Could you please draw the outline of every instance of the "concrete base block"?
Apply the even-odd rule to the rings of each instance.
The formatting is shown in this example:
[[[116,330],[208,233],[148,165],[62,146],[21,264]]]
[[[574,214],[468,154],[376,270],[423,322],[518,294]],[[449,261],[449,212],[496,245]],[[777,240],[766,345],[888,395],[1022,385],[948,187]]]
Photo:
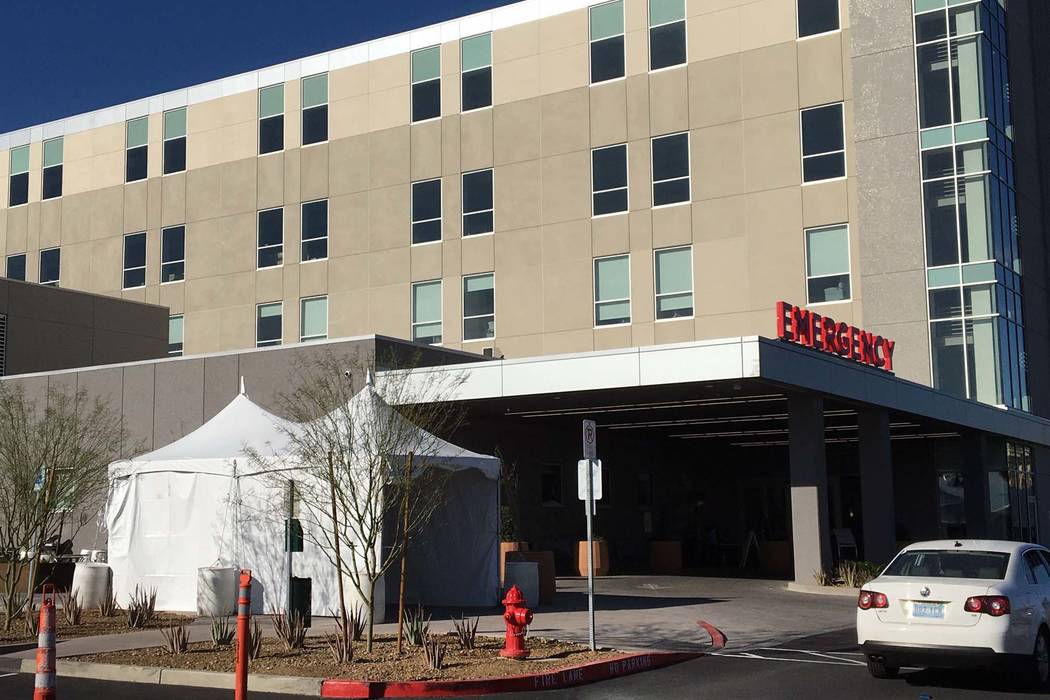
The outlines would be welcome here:
[[[540,602],[539,565],[535,562],[519,562],[507,561],[505,565],[504,588],[504,595],[511,586],[517,585],[525,597],[527,607],[533,610],[538,609]]]

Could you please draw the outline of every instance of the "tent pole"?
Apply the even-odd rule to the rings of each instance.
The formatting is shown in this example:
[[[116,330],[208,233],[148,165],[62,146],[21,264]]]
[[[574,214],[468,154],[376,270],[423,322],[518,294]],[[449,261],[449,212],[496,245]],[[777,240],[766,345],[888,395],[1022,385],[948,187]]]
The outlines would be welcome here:
[[[399,656],[402,652],[403,636],[403,624],[405,600],[405,583],[407,563],[407,559],[409,516],[410,494],[412,480],[413,454],[410,450],[407,457],[406,474],[403,479],[404,486],[403,505],[403,516],[401,565],[399,591],[398,612],[397,652]]]

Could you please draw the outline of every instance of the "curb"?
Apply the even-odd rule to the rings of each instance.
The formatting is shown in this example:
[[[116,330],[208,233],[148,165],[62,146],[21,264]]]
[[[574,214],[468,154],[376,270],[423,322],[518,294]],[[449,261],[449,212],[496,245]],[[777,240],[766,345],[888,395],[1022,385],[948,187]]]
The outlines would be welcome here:
[[[805,584],[794,582],[787,582],[787,590],[798,593],[802,593],[838,597],[856,598],[858,596],[860,589],[842,586],[821,586],[813,584]]]
[[[672,652],[655,652],[626,655],[607,660],[591,662],[550,672],[501,678],[452,681],[376,682],[331,679],[323,682],[320,695],[326,698],[345,698],[442,697],[550,690],[577,686],[660,668],[701,657],[704,653]]]
[[[58,659],[56,673],[57,677],[82,678],[160,685],[230,689],[234,689],[234,673],[119,665],[71,661]],[[248,690],[270,693],[319,696],[321,692],[322,678],[260,675],[249,675]],[[21,659],[20,668],[10,669],[29,674],[36,673],[35,659]]]

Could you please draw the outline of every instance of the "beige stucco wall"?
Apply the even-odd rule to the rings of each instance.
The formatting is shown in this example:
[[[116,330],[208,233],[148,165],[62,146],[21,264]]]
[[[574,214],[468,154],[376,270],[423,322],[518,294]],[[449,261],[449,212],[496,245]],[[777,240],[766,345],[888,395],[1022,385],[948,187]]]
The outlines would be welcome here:
[[[689,65],[649,74],[645,0],[625,0],[626,79],[588,87],[588,16],[586,8],[493,32],[493,108],[459,115],[459,42],[442,45],[442,119],[410,126],[409,55],[402,54],[333,71],[329,75],[329,142],[300,148],[300,80],[285,84],[285,151],[257,157],[257,94],[251,91],[188,106],[187,172],[161,177],[161,114],[150,114],[149,180],[125,185],[123,124],[76,133],[66,138],[64,197],[40,203],[40,143],[31,148],[30,203],[0,212],[0,239],[7,254],[28,252],[28,279],[35,279],[39,248],[62,245],[62,285],[161,304],[184,316],[186,353],[253,347],[256,303],[284,300],[285,342],[298,340],[300,297],[328,294],[330,338],[369,333],[410,336],[410,287],[416,280],[443,279],[445,345],[474,350],[493,344],[508,357],[773,332],[776,300],[805,301],[804,227],[853,221],[856,208],[852,138],[852,101],[848,3],[843,2],[843,31],[797,41],[794,0],[687,0]],[[799,108],[845,100],[848,179],[801,186]],[[678,244],[693,245],[695,319],[654,321],[653,249]],[[691,138],[692,203],[652,210],[649,137],[686,130]],[[632,325],[595,330],[593,326],[592,258],[617,253],[631,254]],[[630,213],[592,220],[590,213],[590,148],[625,142],[629,150]],[[496,339],[461,344],[461,276],[495,271]],[[460,173],[494,167],[496,234],[461,238]],[[443,242],[411,247],[410,182],[443,177]],[[299,264],[299,203],[321,198],[329,199],[329,260]],[[285,206],[285,264],[279,269],[255,270],[256,211]],[[186,224],[186,280],[160,286],[160,228]],[[122,235],[147,230],[147,287],[121,292]],[[834,318],[862,324],[860,276],[853,253],[853,301],[824,308]],[[0,203],[7,204],[7,178],[0,178]],[[851,252],[857,251],[858,229],[851,224]]]

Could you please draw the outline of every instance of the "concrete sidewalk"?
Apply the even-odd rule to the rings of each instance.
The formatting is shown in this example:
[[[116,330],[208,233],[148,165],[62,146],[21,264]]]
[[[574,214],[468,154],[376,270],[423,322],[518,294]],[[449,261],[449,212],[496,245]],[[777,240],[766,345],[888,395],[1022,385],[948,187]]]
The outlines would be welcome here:
[[[738,650],[781,643],[820,632],[841,629],[854,625],[855,599],[790,592],[785,582],[748,579],[652,576],[615,576],[596,579],[596,624],[598,645],[626,650],[702,651],[709,643],[708,637],[695,623],[704,619],[722,630],[729,638],[728,649]],[[556,602],[538,609],[529,634],[587,643],[586,579],[559,578]],[[159,646],[165,643],[159,629],[60,641],[57,647],[58,658],[111,651]],[[432,609],[431,631],[440,632],[451,630],[451,618],[463,614],[480,617],[479,634],[503,636],[502,607],[481,609]],[[210,619],[200,619],[189,625],[190,642],[210,641]],[[331,618],[314,618],[310,636],[332,632],[335,624]],[[388,608],[387,619],[394,621],[376,626],[376,634],[396,633],[396,609]],[[269,637],[273,632],[268,615],[257,618],[261,630]],[[8,655],[17,658],[33,658],[35,649]]]

